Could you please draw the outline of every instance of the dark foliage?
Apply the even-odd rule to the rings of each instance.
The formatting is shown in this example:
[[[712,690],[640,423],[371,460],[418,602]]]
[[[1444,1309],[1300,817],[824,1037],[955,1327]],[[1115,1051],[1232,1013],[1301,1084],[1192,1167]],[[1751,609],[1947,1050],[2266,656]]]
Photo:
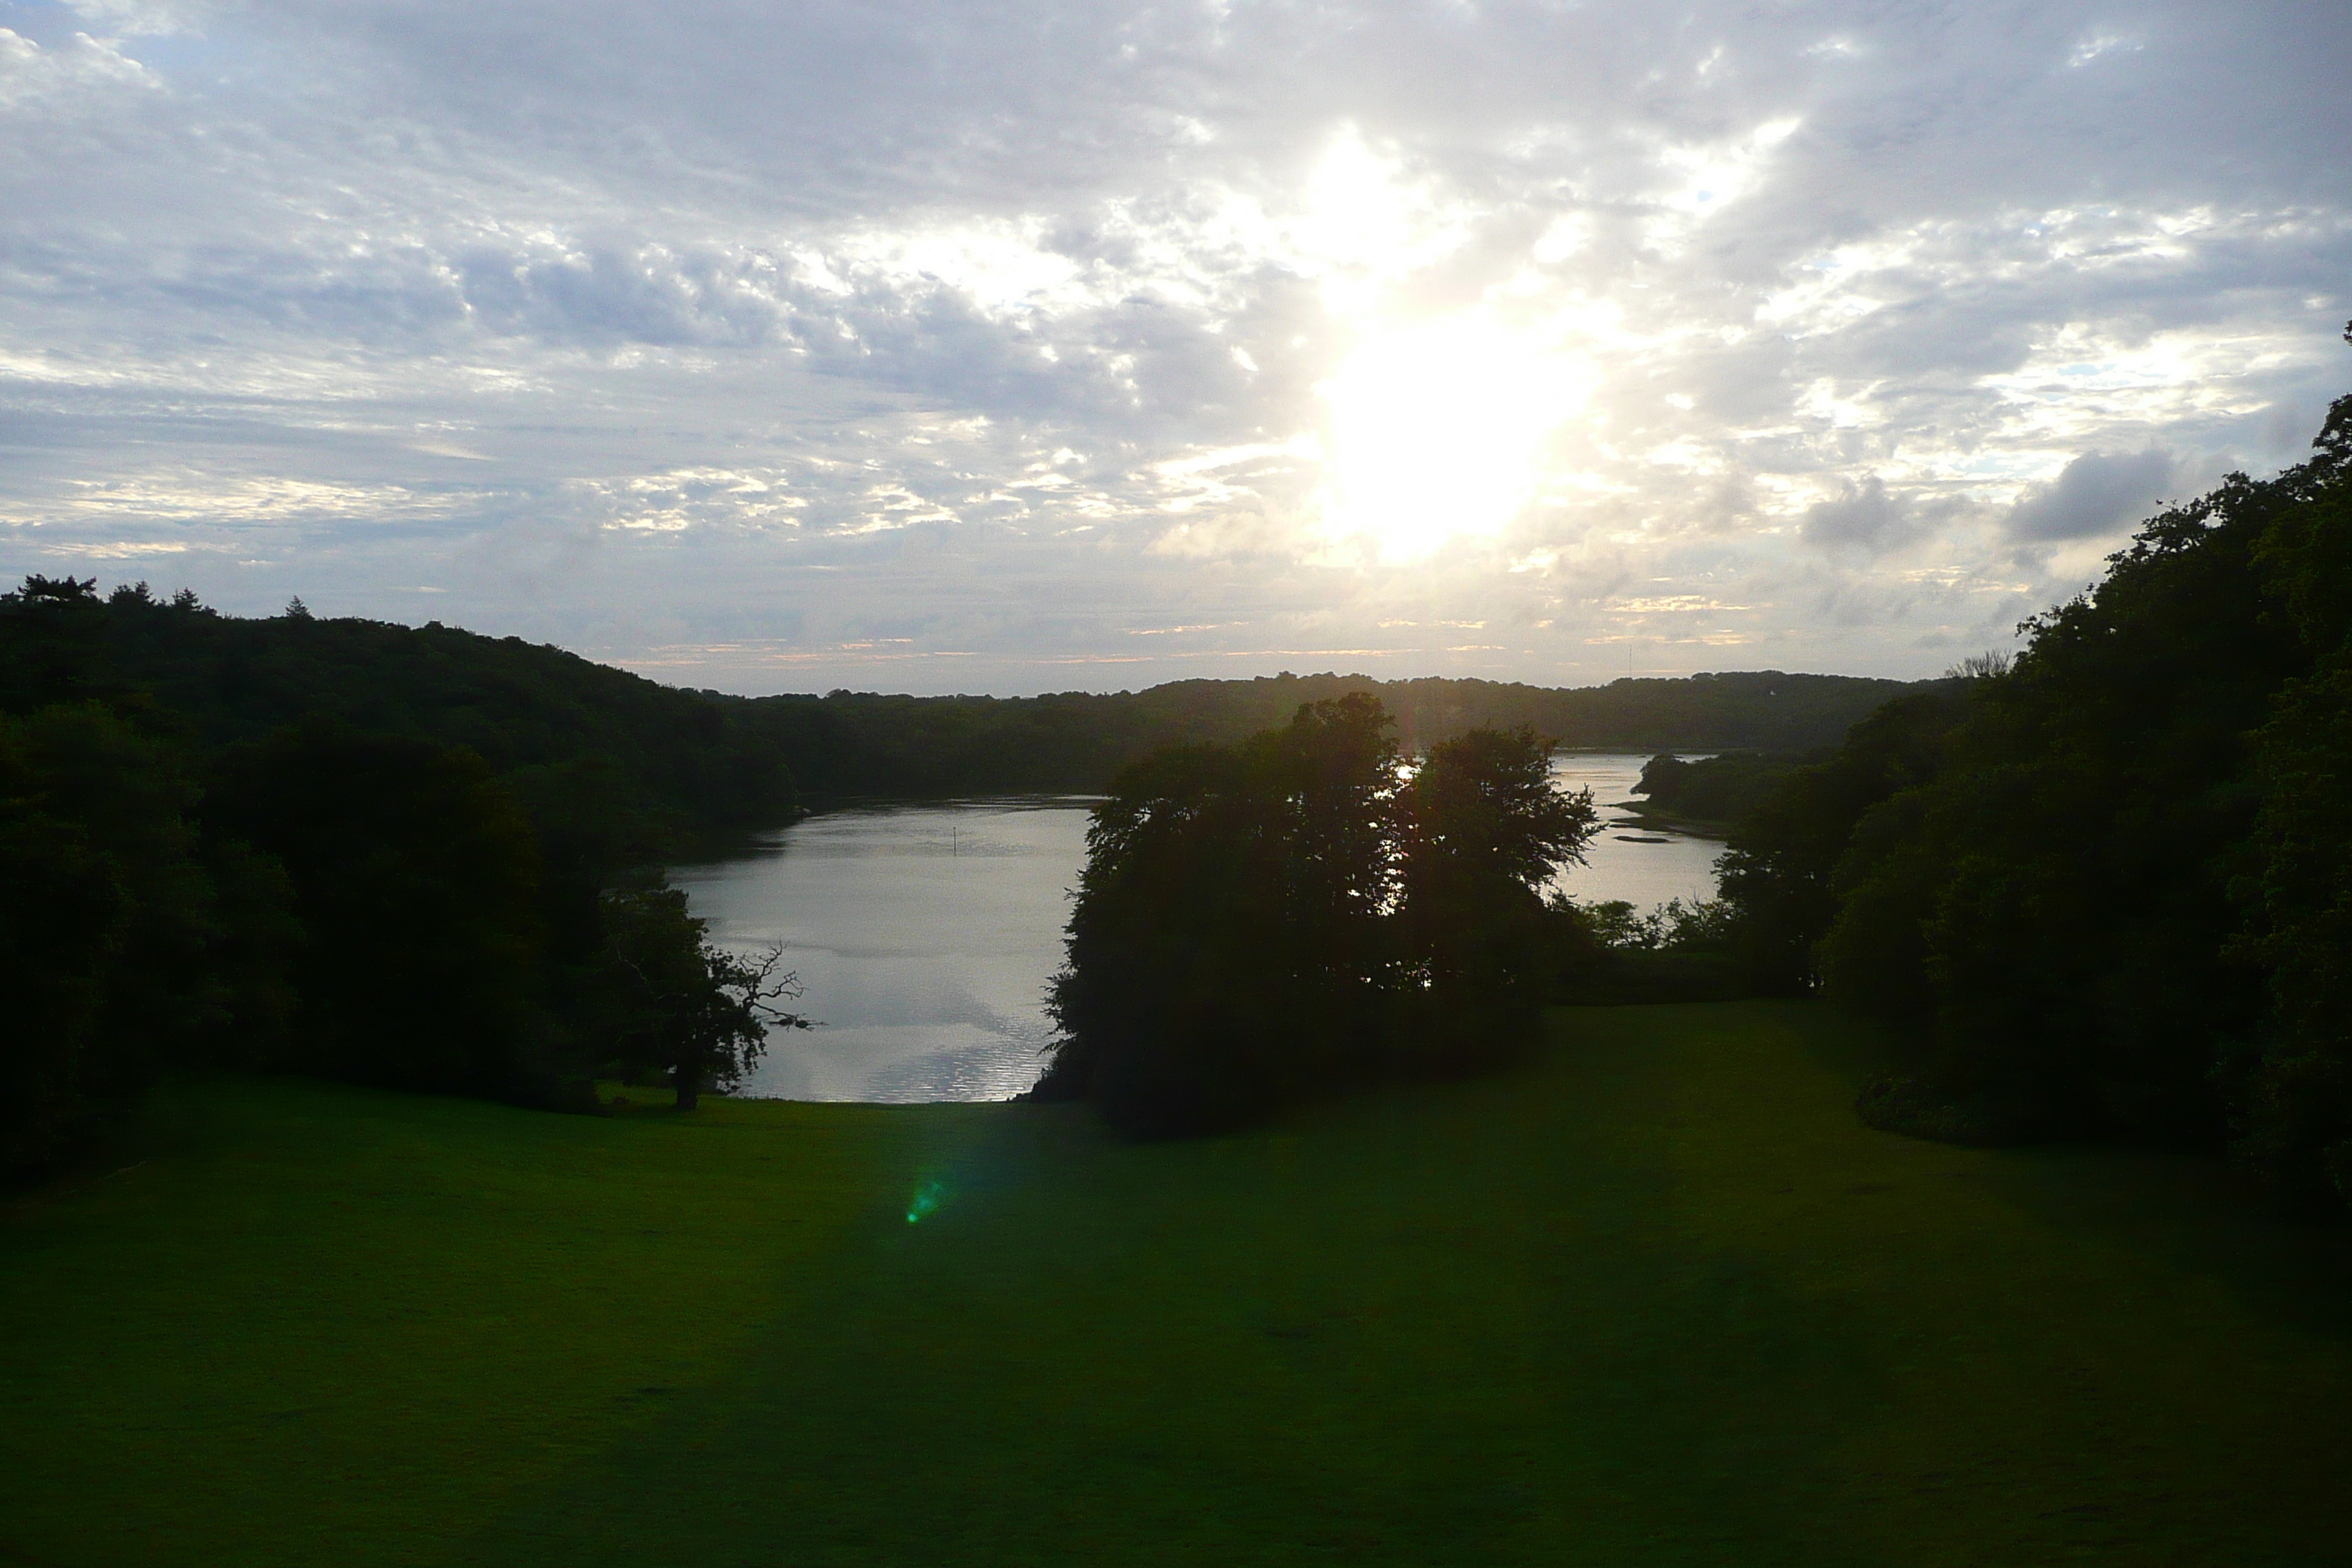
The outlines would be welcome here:
[[[815,795],[940,795],[1000,791],[1099,791],[1123,768],[1159,749],[1185,744],[1233,745],[1285,722],[1299,706],[1361,694],[1380,701],[1398,721],[1400,743],[1417,752],[1475,729],[1531,729],[1575,746],[1706,749],[1738,747],[1796,751],[1832,745],[1852,724],[1906,687],[1892,681],[1766,671],[1621,680],[1596,689],[1556,689],[1470,679],[1428,679],[1381,683],[1361,676],[1318,675],[1176,682],[1129,694],[1061,693],[1026,699],[900,697],[836,691],[825,697],[770,697],[747,703],[743,722],[773,738],[803,788]]]
[[[1593,822],[1589,797],[1561,798],[1548,783],[1545,745],[1529,733],[1472,732],[1437,749],[1409,782],[1378,702],[1354,694],[1301,707],[1288,726],[1234,747],[1192,745],[1162,751],[1125,771],[1097,814],[1052,1010],[1065,1035],[1036,1097],[1092,1100],[1116,1126],[1139,1136],[1183,1135],[1234,1126],[1378,1077],[1462,1070],[1515,1042],[1497,1040],[1531,1011],[1542,969],[1537,884],[1579,850]]]
[[[2295,499],[2279,510],[2257,546],[2257,558],[2275,603],[2309,662],[2308,671],[2285,684],[2252,743],[2255,788],[2260,802],[2244,876],[2236,888],[2249,918],[2245,955],[2265,970],[2273,1010],[2244,1089],[2240,1129],[2251,1153],[2294,1189],[2352,1207],[2352,398],[2337,400],[2317,441],[2314,462],[2289,479]]]
[[[313,717],[328,717],[365,733],[469,750],[532,808],[599,818],[598,830],[627,839],[625,850],[656,849],[683,834],[770,824],[793,815],[794,785],[777,737],[748,721],[744,700],[677,689],[557,649],[432,625],[421,628],[303,614],[257,619],[220,616],[184,597],[163,604],[135,588],[77,605],[68,635],[35,636],[34,580],[0,612],[0,706],[16,711],[29,686],[47,685],[28,705],[107,691],[141,691],[183,721],[194,742],[206,751],[260,740]]]
[[[1828,762],[1802,770],[1742,823],[1723,862],[1723,890],[1749,955],[1791,988],[1811,984],[1916,1044],[1912,1076],[1875,1087],[1863,1109],[1878,1125],[1976,1142],[2102,1131],[2173,1145],[2231,1138],[2295,1192],[2352,1200],[2352,834],[2345,825],[2352,758],[2352,397],[2336,402],[2312,461],[2265,482],[2242,477],[2150,521],[2093,590],[2026,624],[2030,645],[2011,668],[1882,710]]]
[[[2009,675],[1978,683],[1967,723],[1950,735],[1941,772],[1865,812],[1837,869],[1838,917],[1818,951],[1826,989],[1863,1013],[1926,1027],[1922,1070],[1952,1091],[2015,1102],[2054,1122],[2116,1128],[2167,1142],[2210,1140],[2224,1130],[2228,1060],[2259,1026],[2262,976],[2231,942],[2240,921],[2228,886],[2242,871],[2258,799],[2250,732],[2305,657],[2270,609],[2253,548],[2289,500],[2280,488],[2240,480],[2151,521],[2095,590],[2030,624],[2031,644]]]
[[[1689,903],[1677,899],[1645,914],[1622,900],[1578,905],[1555,895],[1546,910],[1548,952],[1550,963],[1549,1001],[1569,1005],[1613,1005],[1729,1001],[1754,996],[1760,989],[1739,948],[1740,927],[1731,906],[1720,900]]]
[[[0,989],[8,997],[8,1026],[0,1032],[0,1066],[10,1089],[0,1104],[0,1169],[32,1167],[61,1152],[96,1117],[136,1096],[163,1064],[210,1049],[236,1001],[226,977],[207,973],[206,958],[223,940],[220,901],[187,815],[197,795],[170,747],[144,739],[97,702],[49,705],[20,719],[0,718]]]
[[[299,1004],[291,1037],[274,1064],[396,1087],[528,1099],[545,1098],[544,1080],[555,1077],[553,1025],[540,992],[543,950],[537,843],[527,818],[470,750],[357,731],[331,721],[315,720],[219,758],[204,815],[208,830],[251,846],[285,868],[303,935],[291,968]]]
[[[1589,792],[1565,795],[1550,782],[1550,746],[1525,728],[1513,731],[1475,730],[1432,747],[1412,777],[1408,795],[1400,933],[1413,971],[1412,1010],[1403,1020],[1408,1056],[1423,1071],[1450,1072],[1483,1066],[1534,1038],[1536,1017],[1559,968],[1559,918],[1538,890],[1565,865],[1581,863],[1599,816]]]
[[[1823,757],[1753,752],[1732,752],[1688,762],[1668,752],[1654,757],[1646,764],[1632,793],[1645,796],[1647,813],[1701,824],[1720,825],[1737,822],[1763,804],[1799,767]]]
[[[1900,697],[1855,726],[1841,748],[1826,761],[1797,769],[1735,826],[1718,865],[1719,896],[1738,916],[1733,942],[1755,988],[1766,994],[1802,993],[1817,984],[1816,946],[1827,936],[1842,905],[1833,878],[1864,815],[1892,797],[1932,781],[1942,768],[1947,737],[1967,710],[1965,696],[1955,689],[1932,689]]]
[[[658,884],[614,890],[602,900],[608,941],[600,993],[606,1010],[605,1052],[614,1074],[626,1083],[665,1079],[675,1088],[678,1110],[693,1111],[702,1092],[723,1092],[736,1086],[764,1053],[771,1028],[812,1028],[811,1020],[773,1005],[800,995],[796,975],[781,972],[782,948],[771,947],[755,959],[730,952],[709,942],[706,922],[688,914],[685,893]]]
[[[649,837],[767,824],[791,813],[795,787],[824,795],[1100,790],[1121,768],[1160,747],[1192,742],[1231,744],[1284,722],[1299,705],[1367,693],[1400,717],[1402,742],[1417,751],[1475,728],[1530,728],[1576,746],[1800,749],[1832,744],[1851,724],[1905,687],[1891,681],[1769,671],[1633,680],[1570,690],[1443,678],[1391,682],[1334,675],[1174,682],[1136,693],[922,698],[852,693],[746,699],[673,689],[556,649],[432,625],[420,628],[299,613],[257,620],[216,615],[184,594],[164,603],[134,585],[100,601],[90,584],[36,578],[0,604],[0,710],[112,692],[147,691],[209,748],[257,740],[317,714],[364,731],[470,748],[541,817],[556,807]],[[64,604],[72,616],[24,614]]]
[[[160,604],[141,585],[100,599],[93,582],[33,577],[0,604],[0,968],[18,1007],[4,1061],[22,1090],[0,1117],[0,1167],[51,1161],[163,1070],[256,1065],[551,1107],[590,1108],[589,1076],[641,1049],[644,1016],[597,985],[616,962],[601,889],[688,835],[786,818],[796,807],[778,747],[738,722],[742,703],[672,690],[555,652],[446,630],[318,620],[297,605],[274,621],[215,616],[185,594]],[[666,990],[661,1007],[698,1016],[667,1068],[684,1072],[685,1103],[750,1048],[720,1025],[777,995],[772,973],[696,945],[696,984]]]

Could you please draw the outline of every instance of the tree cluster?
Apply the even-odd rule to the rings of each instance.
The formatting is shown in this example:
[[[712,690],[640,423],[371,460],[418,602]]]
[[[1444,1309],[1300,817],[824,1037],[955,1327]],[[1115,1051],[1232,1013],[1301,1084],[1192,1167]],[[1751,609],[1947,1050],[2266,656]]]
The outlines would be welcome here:
[[[2231,1141],[2296,1192],[2352,1203],[2352,396],[2335,404],[2312,460],[2264,482],[2240,476],[2149,521],[2092,590],[2026,624],[2027,646],[2011,665],[1887,705],[1828,761],[1802,770],[1739,826],[1722,864],[1722,889],[1750,972],[1767,987],[1822,992],[1914,1043],[1913,1073],[1875,1086],[1864,1111],[1880,1124],[1946,1137],[1998,1142],[2098,1130],[2177,1145]]]
[[[1703,824],[1728,824],[1739,820],[1769,798],[1801,765],[1822,759],[1817,755],[1735,752],[1690,762],[1668,752],[1654,756],[1646,763],[1632,793],[1646,796],[1648,814]]]
[[[791,811],[790,779],[770,752],[731,742],[715,707],[645,683],[510,679],[546,666],[488,638],[319,621],[306,613],[255,623],[214,616],[188,595],[164,604],[134,588],[101,601],[89,582],[35,577],[0,601],[0,982],[14,1004],[0,1063],[16,1090],[0,1107],[0,1171],[55,1160],[163,1071],[223,1068],[297,1070],[397,1087],[588,1110],[600,1073],[667,1074],[687,1104],[755,1056],[785,976],[713,948],[677,895],[647,889],[616,902],[608,890],[682,830]],[[191,656],[152,682],[162,648]],[[492,741],[498,766],[467,741]]]
[[[1301,706],[1288,725],[1232,746],[1199,744],[1165,749],[1124,770],[1097,812],[1051,1008],[1063,1034],[1036,1097],[1093,1100],[1114,1124],[1139,1136],[1174,1136],[1230,1128],[1371,1079],[1467,1071],[1519,1048],[1530,1037],[1548,980],[1549,928],[1540,888],[1561,865],[1579,858],[1597,820],[1590,795],[1565,795],[1549,781],[1549,745],[1529,731],[1472,730],[1407,763],[1377,700],[1357,693]]]

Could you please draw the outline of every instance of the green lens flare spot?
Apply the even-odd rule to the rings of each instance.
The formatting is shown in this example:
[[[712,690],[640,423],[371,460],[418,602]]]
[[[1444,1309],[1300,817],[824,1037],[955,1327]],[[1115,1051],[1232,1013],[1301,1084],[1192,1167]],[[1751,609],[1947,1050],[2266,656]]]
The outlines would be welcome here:
[[[945,1198],[944,1185],[937,1181],[926,1184],[917,1191],[909,1204],[906,1215],[908,1224],[917,1223],[935,1211]]]

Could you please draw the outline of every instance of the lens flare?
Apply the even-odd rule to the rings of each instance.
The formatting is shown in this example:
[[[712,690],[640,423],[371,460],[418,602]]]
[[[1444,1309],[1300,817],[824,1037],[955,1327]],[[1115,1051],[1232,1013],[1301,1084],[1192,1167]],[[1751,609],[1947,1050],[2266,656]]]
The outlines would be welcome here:
[[[907,1224],[915,1224],[935,1212],[944,1201],[947,1193],[943,1184],[937,1181],[926,1183],[916,1191],[908,1205],[906,1215]]]

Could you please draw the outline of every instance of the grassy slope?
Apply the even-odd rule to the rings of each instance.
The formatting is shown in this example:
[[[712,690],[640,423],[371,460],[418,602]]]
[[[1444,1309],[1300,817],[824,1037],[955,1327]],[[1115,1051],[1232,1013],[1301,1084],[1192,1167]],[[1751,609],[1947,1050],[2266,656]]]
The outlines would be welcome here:
[[[2343,1560],[2352,1326],[2346,1237],[2269,1221],[2200,1163],[2099,1152],[1983,1152],[1913,1143],[1861,1129],[1849,1115],[1851,1044],[1815,1011],[1754,1005],[1562,1015],[1560,1049],[1517,1078],[1332,1111],[1274,1132],[1193,1146],[1121,1148],[1067,1109],[714,1106],[690,1125],[646,1113],[597,1122],[292,1084],[213,1089],[176,1100],[177,1137],[148,1163],[0,1220],[0,1558],[54,1563],[2308,1563]],[[936,1181],[940,1208],[909,1226],[908,1194]]]

